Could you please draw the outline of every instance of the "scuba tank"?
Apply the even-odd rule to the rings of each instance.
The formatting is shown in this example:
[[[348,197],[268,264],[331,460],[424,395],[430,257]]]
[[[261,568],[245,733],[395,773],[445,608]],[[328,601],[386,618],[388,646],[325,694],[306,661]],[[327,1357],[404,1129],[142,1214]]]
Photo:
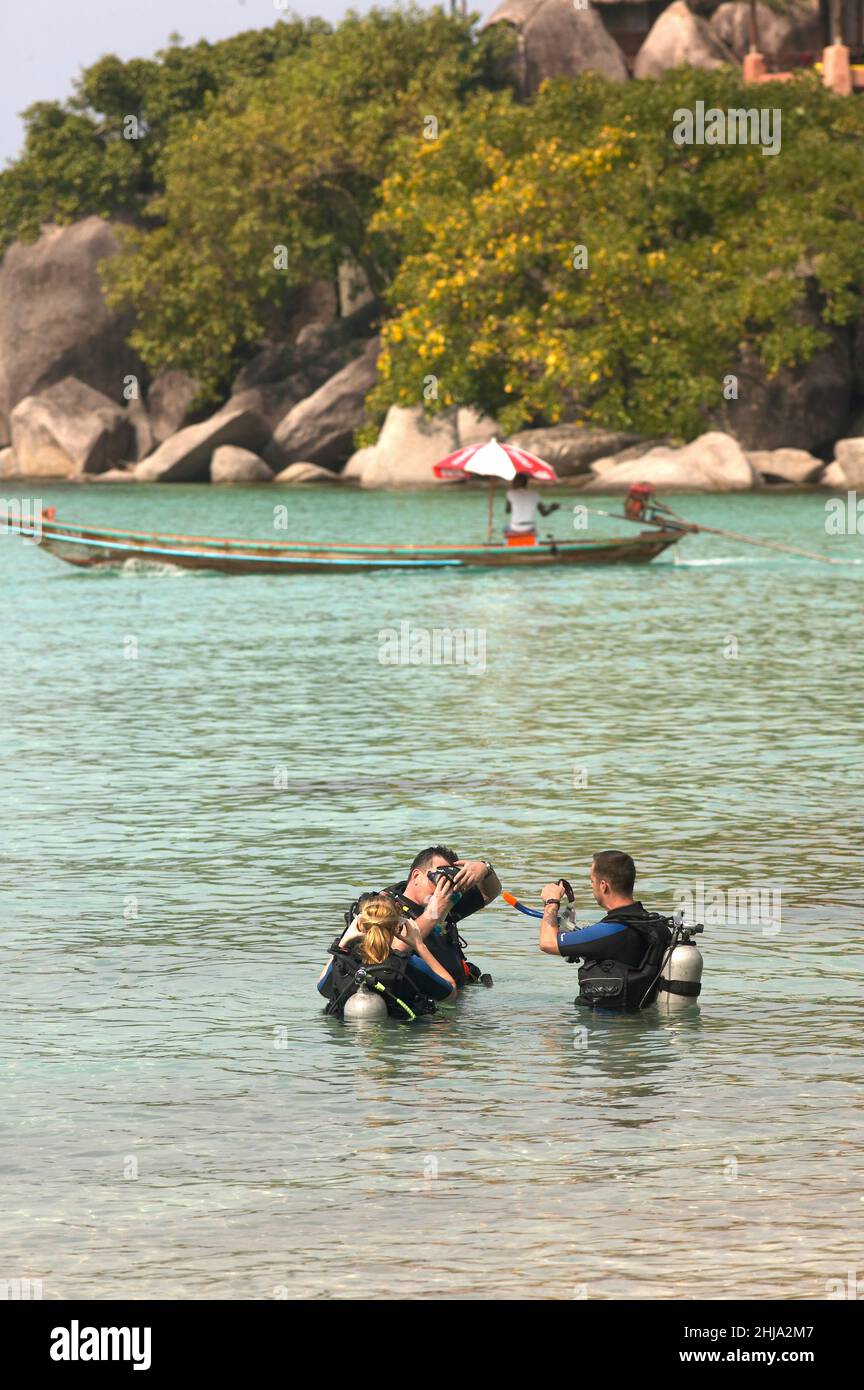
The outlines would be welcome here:
[[[701,982],[704,964],[702,954],[692,940],[693,935],[704,932],[704,925],[684,926],[683,911],[677,911],[672,918],[672,940],[669,950],[664,959],[656,1001],[659,1009],[669,1012],[679,1011],[694,1001],[701,992]]]
[[[361,967],[357,971],[354,978],[358,986],[357,990],[344,1003],[343,1018],[347,1020],[377,1020],[387,1017],[388,1011],[383,993],[376,991],[365,969]]]

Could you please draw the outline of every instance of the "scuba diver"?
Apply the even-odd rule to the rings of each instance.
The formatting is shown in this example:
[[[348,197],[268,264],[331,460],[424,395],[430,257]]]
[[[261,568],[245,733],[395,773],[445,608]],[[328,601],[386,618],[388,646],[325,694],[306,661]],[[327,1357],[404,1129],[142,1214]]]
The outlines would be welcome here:
[[[403,1021],[413,1021],[417,1016],[434,1012],[437,1001],[445,999],[455,991],[454,979],[431,955],[415,922],[405,915],[390,895],[365,895],[350,927],[335,940],[330,949],[330,958],[318,980],[318,990],[329,1001],[325,1012],[337,1016],[371,1017],[388,1015]],[[371,994],[370,1005],[363,1003]]]
[[[543,890],[544,911],[540,923],[539,947],[543,952],[564,957],[570,964],[581,958],[578,995],[574,1003],[615,1012],[637,1011],[655,1002],[672,940],[668,919],[656,913],[649,913],[633,896],[636,873],[633,859],[627,853],[611,850],[593,855],[590,882],[595,900],[607,913],[600,921],[580,929],[561,931],[558,919],[564,883],[548,883]]]
[[[426,946],[433,957],[452,976],[458,990],[465,985],[480,982],[491,985],[491,978],[465,959],[459,928],[461,921],[485,907],[501,893],[501,884],[489,860],[460,860],[453,850],[442,844],[422,850],[412,861],[407,879],[392,885],[384,890],[395,902],[404,916],[414,921]],[[361,898],[344,913],[348,929],[359,911]]]

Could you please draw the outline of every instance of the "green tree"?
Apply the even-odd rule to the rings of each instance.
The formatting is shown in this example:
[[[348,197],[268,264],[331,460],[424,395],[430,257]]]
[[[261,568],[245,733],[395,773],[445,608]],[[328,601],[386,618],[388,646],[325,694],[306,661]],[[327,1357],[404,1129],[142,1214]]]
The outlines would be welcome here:
[[[288,22],[281,21],[266,30],[245,32],[214,45],[204,41],[188,47],[172,45],[152,59],[124,61],[109,55],[83,71],[68,102],[39,102],[25,110],[25,145],[22,157],[0,173],[0,253],[13,239],[35,240],[43,222],[67,223],[94,213],[106,217],[139,217],[159,187],[156,167],[177,119],[202,110],[209,100],[238,81],[260,78],[272,67],[308,45],[314,37],[331,31],[322,20]],[[128,117],[139,121],[139,138],[128,138]]]
[[[151,226],[124,231],[125,254],[105,266],[110,300],[135,307],[136,327],[132,340],[148,364],[189,367],[211,393],[225,382],[242,349],[283,318],[295,288],[319,276],[332,277],[346,255],[361,263],[375,289],[384,289],[394,268],[387,243],[368,231],[379,185],[404,150],[433,148],[470,91],[500,80],[500,40],[474,42],[471,21],[411,8],[348,15],[332,34],[314,34],[304,48],[260,77],[233,82],[200,113],[176,119],[156,170],[165,190],[148,205]]]
[[[809,293],[817,293],[824,325],[849,321],[859,311],[864,275],[864,162],[861,155],[864,107],[835,98],[809,76],[771,88],[771,105],[782,108],[782,152],[766,157],[758,145],[675,144],[674,113],[704,100],[706,107],[747,109],[753,93],[734,72],[698,73],[682,69],[661,81],[615,85],[593,77],[548,83],[531,104],[521,107],[504,95],[476,95],[434,148],[419,152],[385,182],[374,229],[389,240],[398,268],[388,294],[394,317],[385,325],[380,383],[369,403],[376,421],[390,403],[419,403],[426,374],[439,380],[439,398],[430,409],[471,402],[496,415],[508,431],[527,423],[575,418],[644,432],[688,435],[702,425],[706,408],[720,404],[723,376],[737,369],[746,350],[772,370],[810,356],[828,337],[803,311]]]

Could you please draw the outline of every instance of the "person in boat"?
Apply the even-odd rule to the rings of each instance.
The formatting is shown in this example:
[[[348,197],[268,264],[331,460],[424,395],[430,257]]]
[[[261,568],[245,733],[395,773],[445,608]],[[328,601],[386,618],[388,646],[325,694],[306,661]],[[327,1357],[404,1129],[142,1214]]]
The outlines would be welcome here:
[[[476,982],[492,983],[477,966],[466,960],[459,928],[461,921],[485,907],[501,893],[501,884],[489,860],[460,860],[453,850],[442,844],[423,849],[412,861],[407,879],[391,885],[385,890],[397,904],[403,916],[415,922],[425,945],[435,959],[455,981],[457,989]],[[345,912],[345,920],[349,930],[363,900],[358,900]]]
[[[453,978],[431,955],[415,922],[405,915],[392,897],[382,894],[365,896],[350,927],[334,940],[328,961],[318,980],[318,990],[328,1000],[327,1013],[342,1017],[347,1000],[358,990],[357,972],[363,966],[367,977],[383,995],[389,1016],[405,1021],[435,1011],[436,1003],[450,996],[456,988]]]
[[[543,890],[544,911],[540,926],[539,950],[562,957],[571,963],[580,959],[578,1004],[615,1012],[635,1011],[654,1002],[671,936],[666,918],[648,911],[633,896],[637,869],[630,855],[613,849],[593,855],[589,882],[596,902],[606,914],[593,924],[573,930],[560,930],[558,917],[563,889],[561,883],[548,883]]]
[[[559,510],[560,503],[544,504],[536,488],[529,487],[529,475],[521,473],[516,475],[511,486],[506,495],[506,507],[511,519],[505,530],[505,536],[524,536],[536,535],[537,524],[536,519],[538,511],[543,518]]]

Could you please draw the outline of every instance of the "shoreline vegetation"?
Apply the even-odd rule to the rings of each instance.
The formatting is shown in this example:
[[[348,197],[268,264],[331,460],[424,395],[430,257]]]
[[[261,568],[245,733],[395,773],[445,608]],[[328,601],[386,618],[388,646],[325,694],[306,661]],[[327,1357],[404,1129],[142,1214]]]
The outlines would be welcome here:
[[[24,153],[0,174],[0,480],[359,484],[365,487],[433,485],[431,463],[464,444],[511,437],[550,461],[569,487],[612,492],[644,477],[663,489],[714,490],[808,486],[864,488],[864,102],[827,92],[813,73],[749,86],[733,63],[685,66],[639,81],[587,72],[543,80],[527,95],[519,78],[516,28],[412,7],[350,14],[338,25],[292,19],[215,44],[173,42],[150,61],[104,57],[82,73],[71,98],[28,108]]]

